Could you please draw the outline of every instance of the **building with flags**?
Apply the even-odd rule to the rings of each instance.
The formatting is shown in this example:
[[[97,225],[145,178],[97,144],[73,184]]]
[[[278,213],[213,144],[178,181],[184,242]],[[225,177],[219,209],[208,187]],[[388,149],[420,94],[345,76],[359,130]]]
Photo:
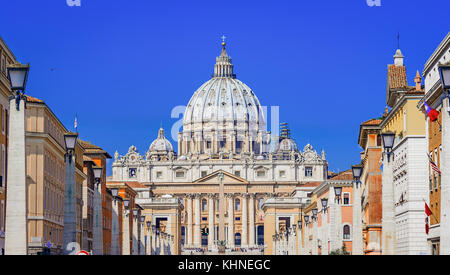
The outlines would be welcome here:
[[[438,66],[442,64],[450,64],[450,32],[447,35],[427,61],[425,65],[423,75],[425,78],[425,94],[423,99],[419,102],[418,107],[423,113],[422,118],[425,119],[426,135],[426,147],[429,160],[427,163],[428,168],[429,196],[427,196],[427,201],[432,214],[428,217],[429,227],[429,232],[427,236],[429,249],[432,254],[450,254],[450,218],[443,218],[450,216],[449,192],[445,190],[450,190],[450,171],[445,167],[444,163],[450,163],[450,151],[447,149],[450,145],[450,139],[448,132],[450,125],[450,120],[448,110],[448,100],[445,95],[440,79]]]
[[[393,197],[388,194],[383,194],[383,215],[392,216],[394,220],[385,223],[383,218],[383,237],[382,242],[384,250],[382,254],[419,255],[428,253],[424,223],[425,215],[423,207],[423,200],[428,197],[428,189],[426,185],[428,170],[428,164],[425,133],[425,126],[422,122],[423,114],[417,109],[417,105],[424,95],[422,87],[422,79],[418,72],[414,78],[415,86],[408,86],[406,70],[404,63],[404,56],[399,48],[394,55],[394,64],[388,65],[386,102],[390,109],[380,125],[382,132],[391,132],[395,133],[394,147],[392,148],[390,165],[384,165],[384,170],[389,169],[388,174],[392,176],[392,180],[383,178],[383,190],[393,190]],[[387,175],[385,170],[383,176]],[[392,245],[387,244],[392,241]],[[383,163],[387,164],[387,160]]]

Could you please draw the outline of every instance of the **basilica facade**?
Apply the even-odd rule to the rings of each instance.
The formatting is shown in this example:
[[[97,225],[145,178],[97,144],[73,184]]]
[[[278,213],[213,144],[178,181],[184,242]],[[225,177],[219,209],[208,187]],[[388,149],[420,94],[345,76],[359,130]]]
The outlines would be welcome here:
[[[235,77],[231,58],[227,54],[225,41],[220,56],[216,58],[213,76],[194,93],[188,104],[184,114],[182,131],[178,135],[177,152],[161,127],[155,139],[144,154],[139,153],[135,146],[131,146],[126,154],[115,153],[111,176],[108,184],[129,184],[137,194],[135,201],[141,208],[146,219],[163,231],[175,237],[174,254],[203,250],[214,253],[221,247],[230,253],[235,251],[248,252],[268,252],[272,243],[272,235],[279,231],[280,227],[290,228],[297,223],[299,212],[285,211],[291,203],[299,210],[306,201],[308,193],[327,179],[328,167],[324,152],[319,153],[308,143],[301,151],[286,129],[276,136],[267,131],[263,109],[254,91]],[[277,200],[279,209],[277,213]]]

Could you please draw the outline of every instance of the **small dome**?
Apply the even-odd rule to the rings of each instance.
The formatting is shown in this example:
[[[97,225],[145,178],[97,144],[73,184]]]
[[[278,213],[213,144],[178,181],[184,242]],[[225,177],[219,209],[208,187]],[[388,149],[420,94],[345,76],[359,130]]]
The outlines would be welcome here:
[[[158,138],[151,143],[149,150],[152,153],[171,152],[173,152],[173,147],[171,143],[165,138],[164,129],[162,128],[161,127],[158,134]]]
[[[298,151],[298,148],[296,144],[293,140],[289,138],[286,138],[281,141],[280,142],[278,147],[278,151]]]

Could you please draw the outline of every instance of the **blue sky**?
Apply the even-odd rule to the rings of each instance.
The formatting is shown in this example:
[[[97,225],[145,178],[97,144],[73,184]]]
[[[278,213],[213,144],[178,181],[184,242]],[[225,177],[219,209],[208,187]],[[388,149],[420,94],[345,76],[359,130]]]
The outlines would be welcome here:
[[[360,161],[357,139],[360,122],[380,116],[385,106],[387,64],[393,63],[393,56],[397,47],[397,33],[400,32],[400,46],[404,54],[410,86],[417,70],[422,70],[425,62],[448,32],[450,20],[444,16],[436,16],[436,10],[450,9],[449,0],[424,1],[420,0],[381,0],[382,7],[369,7],[364,0],[281,1],[189,0],[172,1],[124,0],[81,0],[82,7],[68,7],[65,0],[17,0],[3,2],[0,12],[0,34],[21,62],[30,62],[31,68],[27,93],[46,102],[70,131],[73,127],[74,118],[77,113],[80,137],[102,147],[113,155],[116,149],[124,155],[130,145],[136,145],[142,154],[147,150],[162,122],[168,132],[176,120],[169,116],[173,107],[187,104],[194,91],[211,76],[216,57],[220,52],[221,35],[227,36],[227,50],[233,61],[237,77],[252,88],[263,106],[280,106],[280,120],[288,122],[300,149],[310,142],[318,151],[325,149],[331,170],[343,170]]]

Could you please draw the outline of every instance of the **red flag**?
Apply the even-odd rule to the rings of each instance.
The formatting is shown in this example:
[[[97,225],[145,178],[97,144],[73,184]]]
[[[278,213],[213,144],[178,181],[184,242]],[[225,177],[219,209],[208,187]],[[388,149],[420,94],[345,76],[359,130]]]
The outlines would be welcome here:
[[[430,119],[431,122],[433,122],[437,120],[439,115],[439,112],[437,110],[433,109],[425,102],[424,101],[425,109],[427,114]]]
[[[425,229],[427,236],[429,234],[429,230],[428,217],[426,217],[425,222]]]
[[[427,216],[429,216],[433,213],[432,212],[428,206],[426,202],[425,203],[425,212]]]

